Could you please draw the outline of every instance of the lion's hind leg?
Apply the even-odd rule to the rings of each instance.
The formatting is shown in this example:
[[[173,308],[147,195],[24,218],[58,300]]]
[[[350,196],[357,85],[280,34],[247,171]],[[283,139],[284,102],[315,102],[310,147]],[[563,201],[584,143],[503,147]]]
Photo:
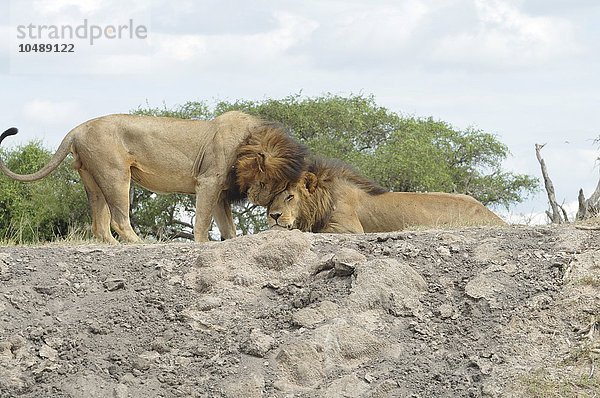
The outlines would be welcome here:
[[[78,169],[78,171],[85,189],[91,209],[92,223],[92,233],[96,238],[105,242],[114,244],[119,242],[111,235],[110,226],[111,217],[108,205],[102,192],[91,175],[86,170]]]
[[[113,229],[117,232],[121,239],[127,242],[141,242],[141,240],[134,231],[131,225],[129,215],[129,193],[131,178],[130,171],[128,167],[124,170],[118,167],[111,167],[103,170],[94,174],[94,179],[98,185],[103,194],[110,211],[110,223]]]

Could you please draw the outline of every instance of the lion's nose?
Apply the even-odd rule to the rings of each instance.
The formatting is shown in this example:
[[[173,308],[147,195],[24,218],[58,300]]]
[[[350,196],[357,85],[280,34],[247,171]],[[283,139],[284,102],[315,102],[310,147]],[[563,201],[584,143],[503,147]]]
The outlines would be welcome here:
[[[270,214],[268,215],[276,221],[278,220],[281,215],[281,213],[279,212],[270,212],[272,213],[268,213]]]

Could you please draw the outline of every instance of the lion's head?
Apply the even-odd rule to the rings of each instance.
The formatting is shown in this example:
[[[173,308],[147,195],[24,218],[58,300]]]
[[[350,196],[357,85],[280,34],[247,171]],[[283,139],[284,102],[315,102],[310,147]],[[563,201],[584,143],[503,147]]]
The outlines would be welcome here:
[[[328,220],[333,210],[333,198],[330,190],[325,187],[319,180],[318,176],[311,172],[304,172],[296,183],[290,183],[283,191],[277,192],[267,207],[267,215],[269,227],[277,226],[289,229],[297,228],[303,231],[319,231]]]
[[[235,173],[235,182],[241,192],[247,194],[250,201],[255,204],[265,206],[272,200],[274,194],[283,190],[290,183],[294,183],[300,178],[308,151],[306,147],[289,136],[281,126],[271,123],[264,123],[252,130],[247,140],[239,149],[236,163],[234,167]]]
[[[388,191],[372,181],[359,175],[353,168],[339,161],[321,158],[312,158],[306,165],[306,169],[299,178],[297,182],[289,183],[283,189],[273,190],[274,196],[267,208],[268,227],[278,226],[290,229],[295,228],[305,231],[320,232],[328,224],[335,209],[336,202],[343,194],[341,189],[349,184],[371,195],[378,195]]]

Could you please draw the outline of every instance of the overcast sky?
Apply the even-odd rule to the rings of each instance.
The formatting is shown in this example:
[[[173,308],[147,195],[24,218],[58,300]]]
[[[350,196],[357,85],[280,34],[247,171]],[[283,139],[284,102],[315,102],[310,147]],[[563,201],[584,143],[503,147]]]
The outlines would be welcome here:
[[[92,0],[13,0],[0,3],[0,127],[18,126],[20,135],[10,143],[21,143],[36,137],[54,149],[69,129],[90,118],[111,113],[124,113],[145,104],[174,106],[191,100],[280,98],[300,91],[310,97],[328,92],[343,95],[354,93],[373,94],[378,103],[400,114],[439,118],[460,129],[473,126],[495,134],[510,147],[513,156],[504,164],[508,171],[540,175],[533,144],[548,143],[543,152],[560,200],[574,205],[580,187],[589,195],[598,183],[598,146],[592,141],[600,135],[600,5],[597,0],[476,0],[386,1],[266,0],[260,1]],[[91,46],[88,39],[66,40],[41,40],[45,43],[75,43],[75,54],[18,54],[18,44],[37,43],[36,39],[17,39],[17,25],[80,26],[86,18],[89,25],[105,26],[132,23],[148,27],[147,38],[99,39]],[[543,190],[538,196],[511,210],[517,213],[542,213],[547,207]]]

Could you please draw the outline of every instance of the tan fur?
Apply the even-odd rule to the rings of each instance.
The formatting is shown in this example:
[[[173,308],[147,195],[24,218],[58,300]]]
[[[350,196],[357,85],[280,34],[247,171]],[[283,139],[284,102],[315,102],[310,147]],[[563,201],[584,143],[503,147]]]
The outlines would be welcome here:
[[[505,225],[504,221],[472,197],[459,194],[433,193],[389,192],[362,177],[346,166],[317,159],[296,183],[292,183],[283,191],[276,195],[267,208],[269,227],[297,228],[307,232],[349,233],[378,232],[390,232],[418,226],[430,227],[488,225]]]
[[[194,232],[196,241],[207,241],[211,218],[214,217],[223,238],[235,237],[235,229],[230,207],[232,200],[243,199],[251,188],[259,205],[266,205],[272,197],[263,188],[285,186],[288,180],[297,181],[304,163],[305,148],[290,138],[282,128],[241,112],[229,112],[209,121],[130,115],[109,115],[85,122],[68,133],[50,162],[40,171],[27,175],[13,174],[0,160],[0,169],[11,178],[21,181],[35,181],[51,173],[70,152],[74,158],[74,167],[78,170],[87,193],[92,213],[92,232],[97,238],[110,243],[116,242],[110,231],[111,224],[123,240],[133,242],[140,240],[129,224],[129,188],[131,179],[154,192],[176,192],[196,195],[196,214]],[[9,129],[0,138],[0,143],[6,136],[15,134],[17,129]]]

